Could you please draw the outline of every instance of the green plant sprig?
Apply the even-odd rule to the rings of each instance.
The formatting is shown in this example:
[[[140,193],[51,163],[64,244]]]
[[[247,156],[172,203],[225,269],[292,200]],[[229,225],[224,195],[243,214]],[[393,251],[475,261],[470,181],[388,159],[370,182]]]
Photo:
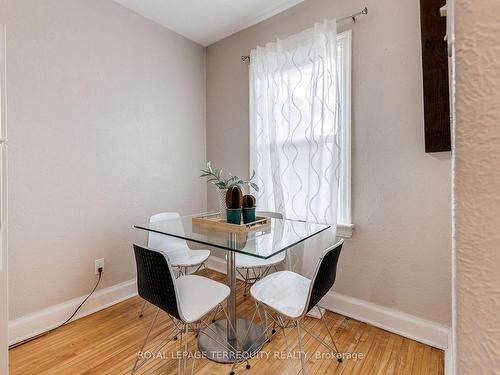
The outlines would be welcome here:
[[[249,186],[258,192],[259,188],[257,184],[251,181],[255,176],[255,170],[253,171],[250,179],[246,181],[242,179],[237,176],[229,174],[229,178],[224,178],[222,174],[223,170],[220,168],[212,168],[210,160],[207,164],[205,169],[201,169],[202,175],[201,173],[200,178],[206,177],[208,182],[214,185],[218,188],[223,190],[232,187],[240,187],[245,185]]]
[[[254,169],[250,178],[250,179],[244,182],[244,183],[252,188],[257,192],[259,192],[259,186],[254,182],[252,182],[253,178],[254,178],[256,173]]]

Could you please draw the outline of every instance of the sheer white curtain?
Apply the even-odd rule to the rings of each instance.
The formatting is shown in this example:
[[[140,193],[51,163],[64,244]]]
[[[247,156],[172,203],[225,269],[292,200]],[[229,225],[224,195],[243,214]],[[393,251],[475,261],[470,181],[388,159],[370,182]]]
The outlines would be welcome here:
[[[290,219],[304,220],[335,225],[337,218],[341,156],[341,131],[337,58],[337,43],[336,20],[326,21],[298,34],[252,50],[250,64],[250,168],[255,169],[260,189],[257,201],[259,209],[280,212]]]

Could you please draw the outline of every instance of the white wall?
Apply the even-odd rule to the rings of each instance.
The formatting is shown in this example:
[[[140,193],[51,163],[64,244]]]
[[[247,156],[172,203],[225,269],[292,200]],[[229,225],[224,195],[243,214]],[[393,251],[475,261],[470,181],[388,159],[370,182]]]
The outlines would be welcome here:
[[[94,260],[104,256],[106,263],[102,288],[136,277],[131,242],[144,239],[145,235],[132,227],[134,223],[145,222],[150,214],[164,210],[177,210],[183,213],[199,212],[206,208],[206,187],[198,178],[198,169],[205,161],[205,86],[204,48],[145,19],[109,0],[8,0],[0,11],[0,23],[5,22],[8,28],[8,113],[10,165],[9,183],[10,235],[10,319],[86,294],[95,283]]]
[[[422,80],[420,42],[419,2],[414,0],[308,0],[293,8],[209,46],[207,52],[207,159],[226,170],[245,176],[248,172],[248,67],[239,58],[258,45],[299,32],[326,18],[342,17],[368,6],[369,16],[359,18],[354,26],[347,24],[353,31],[352,121],[353,141],[352,184],[354,235],[345,245],[335,290],[343,294],[409,313],[425,319],[448,325],[451,319],[450,306],[450,230],[451,226],[450,187],[451,162],[449,153],[424,154]],[[213,188],[209,185],[209,209],[218,207]]]
[[[455,246],[456,272],[455,284],[456,306],[457,374],[489,374],[498,373],[500,368],[500,196],[500,56],[500,28],[498,13],[491,11],[499,5],[497,0],[480,1],[456,0],[456,109],[455,190],[456,242]]]

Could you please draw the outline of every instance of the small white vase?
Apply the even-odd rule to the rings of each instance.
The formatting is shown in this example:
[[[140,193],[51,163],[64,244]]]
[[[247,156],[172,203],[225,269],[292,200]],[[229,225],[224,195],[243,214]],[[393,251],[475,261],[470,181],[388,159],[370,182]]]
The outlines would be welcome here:
[[[218,189],[219,199],[219,211],[220,215],[223,220],[227,220],[226,203],[226,197],[227,189]]]

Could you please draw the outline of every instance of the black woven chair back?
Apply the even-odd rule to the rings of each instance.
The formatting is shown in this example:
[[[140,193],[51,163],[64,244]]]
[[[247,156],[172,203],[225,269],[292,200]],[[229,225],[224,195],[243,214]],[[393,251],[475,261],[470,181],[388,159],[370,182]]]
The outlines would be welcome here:
[[[343,244],[343,241],[339,241],[325,252],[322,258],[317,272],[312,282],[312,288],[307,311],[308,313],[320,301],[333,286],[336,278],[337,267],[338,261]]]
[[[180,314],[178,310],[176,292],[174,282],[174,277],[164,255],[156,251],[151,250],[138,245],[134,244],[134,251],[136,260],[138,292],[141,297],[152,304],[158,307],[177,319],[181,320]]]

